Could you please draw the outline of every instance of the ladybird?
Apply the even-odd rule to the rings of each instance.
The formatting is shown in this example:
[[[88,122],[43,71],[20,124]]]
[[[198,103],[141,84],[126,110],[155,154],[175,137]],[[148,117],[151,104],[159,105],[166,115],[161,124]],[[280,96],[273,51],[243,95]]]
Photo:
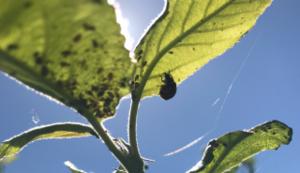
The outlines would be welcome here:
[[[161,98],[165,99],[163,100],[168,100],[172,98],[176,93],[177,87],[176,83],[170,73],[164,73],[162,77],[162,81],[163,83],[160,88],[160,92],[159,93]]]

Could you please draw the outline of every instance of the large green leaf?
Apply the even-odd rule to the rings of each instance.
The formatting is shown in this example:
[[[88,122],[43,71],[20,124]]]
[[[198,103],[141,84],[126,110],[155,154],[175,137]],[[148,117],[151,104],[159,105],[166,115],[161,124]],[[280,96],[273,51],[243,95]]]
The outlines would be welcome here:
[[[66,165],[64,166],[67,166],[69,170],[73,173],[86,173],[86,172],[76,167],[72,162],[68,161],[67,161],[63,163]]]
[[[66,105],[74,108],[80,113],[86,116],[92,115],[102,118],[112,116],[115,112],[115,108],[122,96],[129,94],[128,83],[131,64],[128,51],[124,47],[124,38],[120,33],[120,28],[115,19],[114,9],[103,0],[49,0],[45,1],[41,0],[0,0],[0,69],[10,75],[33,88],[60,101]]]
[[[250,158],[254,155],[260,152],[267,150],[275,150],[279,148],[283,144],[289,144],[292,139],[292,129],[286,125],[278,121],[271,121],[256,127],[247,131],[238,131],[229,133],[217,139],[212,140],[207,147],[202,160],[193,168],[188,172],[193,173],[222,173],[235,167]]]
[[[161,76],[166,72],[170,72],[177,84],[181,83],[185,79],[212,59],[220,55],[230,48],[242,38],[254,25],[257,19],[271,3],[271,0],[168,0],[165,10],[162,16],[153,24],[140,42],[135,51],[135,55],[138,62],[135,75],[144,78],[140,83],[142,87],[146,82],[144,95],[157,95],[162,84]]]
[[[23,133],[13,137],[5,141],[0,144],[0,162],[13,158],[28,144],[35,141],[47,139],[60,139],[73,138],[84,137],[94,135],[92,136],[98,137],[94,130],[89,126],[83,124],[75,123],[56,123],[58,124],[53,124],[44,126],[40,126],[29,130]]]

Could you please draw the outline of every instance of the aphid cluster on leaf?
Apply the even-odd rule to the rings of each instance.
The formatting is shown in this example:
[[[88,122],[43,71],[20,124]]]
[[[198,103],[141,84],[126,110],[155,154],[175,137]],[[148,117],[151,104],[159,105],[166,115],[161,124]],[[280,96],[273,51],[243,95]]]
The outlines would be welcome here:
[[[160,93],[159,93],[161,98],[165,99],[163,100],[168,100],[172,98],[176,93],[177,87],[176,83],[170,73],[164,73],[162,77],[162,81],[163,83],[160,88]]]

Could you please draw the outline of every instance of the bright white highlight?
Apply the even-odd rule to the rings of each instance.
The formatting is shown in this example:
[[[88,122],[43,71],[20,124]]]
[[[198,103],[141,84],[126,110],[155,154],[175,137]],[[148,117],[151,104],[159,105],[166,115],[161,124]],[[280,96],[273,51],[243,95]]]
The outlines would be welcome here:
[[[65,166],[66,166],[72,170],[75,170],[81,173],[86,173],[86,172],[77,168],[73,163],[69,161],[66,161],[64,162]]]
[[[203,135],[198,138],[194,140],[188,144],[175,150],[175,151],[170,152],[164,155],[166,157],[174,155],[183,151],[193,146],[201,141],[206,135],[207,134]]]
[[[31,118],[33,123],[37,125],[40,121],[40,119],[38,114],[34,109],[30,112],[32,113],[32,117]]]
[[[211,106],[213,107],[219,103],[221,99],[218,97],[212,104]]]
[[[131,51],[133,51],[134,45],[134,39],[130,34],[128,29],[130,24],[129,20],[125,17],[123,16],[122,11],[120,7],[120,4],[115,0],[108,0],[108,3],[114,7],[116,14],[117,22],[120,24],[121,28],[121,34],[125,36],[126,39],[125,44],[125,48]]]

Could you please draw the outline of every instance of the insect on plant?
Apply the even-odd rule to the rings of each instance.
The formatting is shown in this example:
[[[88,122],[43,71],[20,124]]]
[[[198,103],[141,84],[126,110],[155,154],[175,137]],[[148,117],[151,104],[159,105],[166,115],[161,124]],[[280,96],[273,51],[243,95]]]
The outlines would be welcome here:
[[[177,87],[176,83],[173,78],[170,72],[166,73],[166,72],[162,75],[161,79],[163,83],[160,88],[160,92],[159,93],[160,97],[164,99],[164,100],[168,100],[174,97],[176,93]]]
[[[43,0],[0,0],[0,70],[24,84],[70,107],[87,120],[88,124],[64,122],[35,127],[0,143],[0,166],[12,161],[26,145],[37,140],[75,138],[93,136],[97,140],[101,140],[115,157],[120,166],[114,170],[118,173],[144,173],[148,171],[147,161],[140,152],[137,140],[137,119],[140,101],[147,96],[159,96],[165,100],[169,100],[175,96],[177,89],[177,84],[181,83],[211,60],[222,54],[236,43],[255,25],[256,21],[273,0],[166,0],[163,12],[148,29],[138,43],[133,53],[136,59],[131,61],[129,51],[124,47],[125,39],[117,22],[113,5],[104,0]],[[235,173],[240,165],[262,151],[277,149],[283,144],[289,144],[292,138],[292,129],[280,121],[274,120],[257,126],[248,130],[231,132],[209,142],[204,153],[201,161],[187,172],[192,173],[224,173],[230,170]],[[114,116],[116,112],[116,108],[122,98],[131,94],[131,102],[127,128],[128,140],[112,136],[105,127],[105,120]],[[83,172],[70,162],[65,165],[73,172]]]

